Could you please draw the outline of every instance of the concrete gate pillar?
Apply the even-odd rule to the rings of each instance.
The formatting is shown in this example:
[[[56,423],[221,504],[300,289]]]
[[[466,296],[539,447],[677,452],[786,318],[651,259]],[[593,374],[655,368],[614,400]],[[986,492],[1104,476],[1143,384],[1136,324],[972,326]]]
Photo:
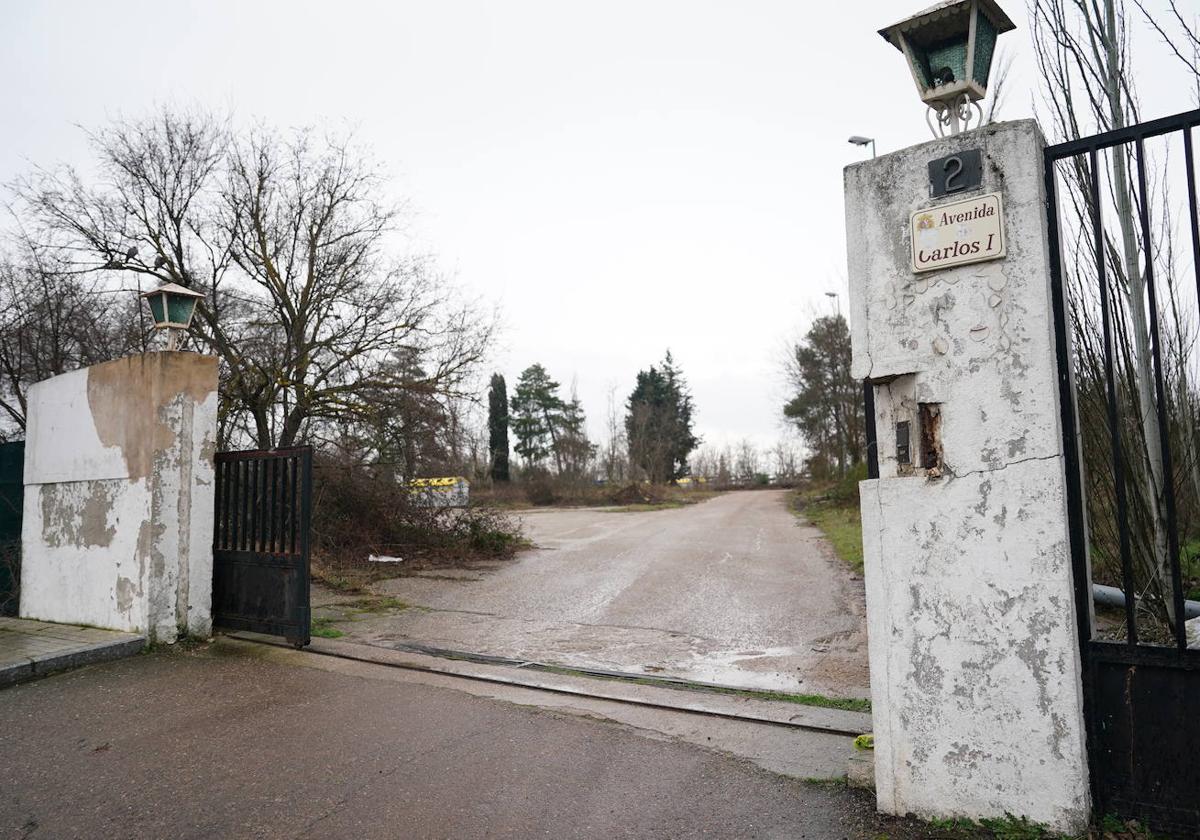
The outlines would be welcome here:
[[[217,396],[217,358],[183,352],[158,352],[125,358],[64,374],[34,385],[28,396],[20,610],[22,617],[144,633],[152,640],[171,642],[182,635],[207,636],[211,631],[212,544]]]
[[[1085,827],[1090,810],[1079,659],[1067,525],[1066,495],[1049,277],[1041,133],[1034,121],[1019,121],[984,127],[850,166],[844,171],[854,375],[873,384],[879,476],[860,485],[864,544],[878,807],[888,813],[977,818],[1017,815],[1070,832]],[[965,188],[931,199],[955,173],[948,186]]]

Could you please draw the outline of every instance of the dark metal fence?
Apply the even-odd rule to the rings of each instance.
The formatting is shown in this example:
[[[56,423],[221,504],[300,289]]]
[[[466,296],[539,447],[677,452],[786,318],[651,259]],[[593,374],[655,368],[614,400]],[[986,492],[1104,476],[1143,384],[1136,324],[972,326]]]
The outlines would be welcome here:
[[[299,647],[310,642],[309,585],[312,453],[309,446],[286,450],[223,452],[216,454],[213,615],[214,626],[283,636]]]
[[[1098,813],[1115,813],[1195,836],[1200,828],[1200,650],[1189,647],[1184,588],[1195,583],[1200,564],[1190,546],[1200,535],[1200,489],[1196,419],[1200,401],[1194,328],[1200,321],[1200,237],[1193,130],[1200,122],[1200,110],[1046,148],[1045,157],[1052,287],[1068,485],[1068,506],[1094,799]],[[1123,591],[1123,609],[1097,612],[1093,605],[1093,573]],[[1180,197],[1186,199],[1186,213],[1172,215]]]
[[[0,616],[17,616],[19,603],[21,551],[21,536],[23,516],[23,479],[24,441],[0,443]]]

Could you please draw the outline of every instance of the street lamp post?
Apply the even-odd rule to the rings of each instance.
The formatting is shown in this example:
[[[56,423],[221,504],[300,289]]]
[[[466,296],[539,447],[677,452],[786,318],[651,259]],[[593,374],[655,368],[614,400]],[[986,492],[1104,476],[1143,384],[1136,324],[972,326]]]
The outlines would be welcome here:
[[[825,292],[825,296],[831,298],[835,304],[836,313],[839,318],[841,317],[840,308],[840,295],[836,292]]]
[[[848,138],[849,143],[859,146],[865,146],[869,144],[871,148],[872,158],[876,157],[875,139],[858,135],[854,135]]]

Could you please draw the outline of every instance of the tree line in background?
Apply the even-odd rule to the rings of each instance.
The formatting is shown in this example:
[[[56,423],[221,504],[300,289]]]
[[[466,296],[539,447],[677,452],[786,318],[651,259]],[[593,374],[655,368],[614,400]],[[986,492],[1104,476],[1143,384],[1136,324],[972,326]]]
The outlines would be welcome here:
[[[186,343],[220,358],[219,446],[224,449],[312,444],[349,462],[385,467],[398,477],[458,473],[505,482],[514,472],[508,453],[516,453],[518,471],[582,480],[674,482],[693,473],[724,483],[752,483],[762,475],[790,478],[805,468],[818,474],[842,472],[862,458],[862,423],[856,388],[848,382],[849,344],[843,319],[819,319],[790,357],[789,374],[796,391],[784,413],[808,446],[807,460],[791,444],[761,453],[750,443],[698,450],[693,400],[682,372],[671,354],[640,372],[624,401],[610,393],[602,445],[589,440],[584,407],[537,363],[522,372],[510,396],[502,375],[491,377],[486,429],[478,428],[479,379],[497,326],[495,313],[459,292],[426,255],[414,252],[403,236],[405,207],[388,199],[386,179],[370,155],[347,139],[307,129],[283,133],[262,125],[238,130],[223,115],[166,108],[146,118],[118,120],[89,134],[94,158],[88,176],[72,168],[37,168],[7,187],[12,226],[0,256],[0,408],[5,436],[22,436],[28,386],[52,375],[152,348],[155,340],[138,293],[171,281],[204,294]]]
[[[563,482],[603,483],[616,485],[644,481],[665,485],[686,478],[704,479],[715,488],[796,483],[812,468],[836,471],[838,446],[818,444],[816,452],[789,435],[766,449],[747,439],[723,446],[703,444],[694,433],[694,403],[681,368],[668,351],[661,362],[637,373],[633,389],[622,403],[614,390],[610,393],[602,443],[593,443],[586,434],[584,411],[573,391],[568,399],[541,364],[532,364],[520,374],[511,399],[503,374],[493,374],[488,393],[488,460],[475,474],[488,474],[494,483],[553,479]],[[827,411],[830,416],[851,416],[857,410],[857,433],[861,435],[861,407],[848,401],[849,388],[840,388],[846,404]],[[832,365],[848,377],[848,335],[843,335],[839,347],[842,353]],[[812,381],[810,398],[817,404],[830,380],[828,375]],[[862,458],[861,443],[850,442],[846,450],[856,462]],[[510,451],[517,453],[516,465],[510,464]],[[823,452],[832,459],[827,463],[818,460]],[[816,356],[824,345],[818,339]]]
[[[496,314],[463,293],[404,237],[405,206],[391,199],[379,164],[348,138],[307,129],[282,132],[263,125],[239,130],[224,116],[166,108],[145,119],[118,120],[89,134],[94,158],[85,173],[68,167],[35,169],[6,188],[10,221],[0,248],[0,435],[23,438],[29,386],[57,374],[158,346],[138,293],[174,282],[203,295],[183,347],[215,355],[219,362],[218,446],[222,449],[314,446],[313,557],[315,573],[333,582],[374,554],[421,558],[512,555],[520,544],[520,524],[488,510],[434,511],[415,504],[402,479],[456,472],[477,457],[481,445],[472,414],[484,361],[492,348]]]
[[[619,482],[642,479],[658,484],[670,483],[689,474],[688,457],[700,442],[694,433],[693,402],[682,373],[669,351],[662,362],[638,373],[635,386],[626,402],[623,423],[617,419],[615,401],[610,397],[607,444],[602,448],[588,439],[585,411],[573,387],[569,399],[562,396],[559,385],[541,364],[532,364],[519,375],[511,400],[507,396],[507,385],[503,375],[493,374],[488,396],[489,473],[493,481],[504,482],[513,478],[509,463],[509,433],[514,440],[512,450],[520,457],[520,470],[524,477],[552,475],[558,479]]]
[[[119,119],[88,133],[93,159],[85,172],[69,167],[37,167],[5,188],[10,217],[0,255],[0,437],[22,437],[29,385],[60,373],[154,348],[158,342],[138,294],[172,281],[204,295],[183,346],[216,355],[220,361],[219,448],[281,448],[306,442],[346,464],[369,465],[396,478],[459,473],[505,482],[516,472],[588,481],[671,483],[693,473],[748,482],[765,468],[748,442],[738,451],[702,449],[694,430],[694,402],[682,372],[671,355],[639,372],[624,402],[610,393],[603,445],[589,440],[584,407],[537,363],[522,372],[511,394],[498,373],[487,388],[487,426],[479,428],[480,376],[498,325],[495,313],[462,292],[404,237],[405,207],[389,198],[386,176],[370,154],[345,137],[308,129],[282,132],[262,124],[240,129],[225,115],[166,107],[143,118]]]
[[[461,459],[463,407],[493,341],[496,315],[464,295],[403,237],[404,206],[390,200],[380,166],[348,139],[307,129],[282,133],[264,125],[237,131],[226,116],[166,108],[148,118],[120,120],[89,134],[94,159],[87,175],[69,167],[35,169],[8,187],[12,229],[0,259],[0,399],[10,435],[22,434],[28,385],[67,370],[150,348],[153,338],[137,293],[171,281],[204,294],[186,343],[220,358],[219,437],[222,448],[289,446],[304,441],[370,460],[391,462],[409,476],[426,463]]]

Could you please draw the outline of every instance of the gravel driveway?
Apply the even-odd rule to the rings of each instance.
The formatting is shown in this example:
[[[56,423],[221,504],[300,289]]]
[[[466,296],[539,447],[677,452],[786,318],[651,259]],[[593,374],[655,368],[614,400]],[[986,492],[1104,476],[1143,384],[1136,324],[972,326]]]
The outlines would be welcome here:
[[[786,491],[730,492],[696,505],[671,510],[628,512],[599,509],[545,510],[522,514],[527,534],[537,546],[511,562],[479,569],[421,573],[376,584],[375,590],[411,605],[335,624],[352,639],[384,646],[410,643],[566,665],[675,676],[744,687],[849,697],[869,697],[863,582],[838,561],[818,531],[788,511]]]

